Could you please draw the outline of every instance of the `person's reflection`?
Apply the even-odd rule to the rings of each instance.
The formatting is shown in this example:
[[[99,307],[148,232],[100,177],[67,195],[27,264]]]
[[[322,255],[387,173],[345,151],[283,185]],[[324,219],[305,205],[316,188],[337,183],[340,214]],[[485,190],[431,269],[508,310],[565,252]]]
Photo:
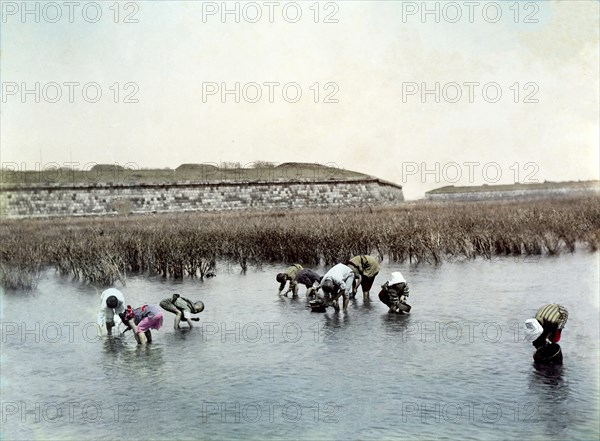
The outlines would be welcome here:
[[[342,334],[347,326],[350,322],[349,314],[329,311],[323,315],[324,319],[321,331],[323,335],[322,340],[326,343],[336,343],[342,339]]]
[[[563,379],[566,369],[561,363],[538,363],[534,362],[530,371],[529,382],[530,397],[526,403],[521,403],[523,411],[521,420],[525,423],[529,422],[544,422],[543,426],[546,433],[549,438],[560,437],[560,434],[570,425],[571,417],[568,411],[569,407],[567,402],[569,397],[569,388],[568,383]]]
[[[277,296],[276,303],[281,309],[285,314],[292,310],[301,309],[309,309],[309,305],[308,303],[309,299],[299,295],[300,296],[293,296],[289,297],[285,296]]]
[[[109,381],[114,380],[115,373],[121,372],[121,368],[127,365],[130,354],[130,350],[135,346],[129,342],[128,343],[126,336],[116,333],[112,335],[103,335],[101,340],[103,356],[102,358],[104,366],[103,371]],[[134,341],[133,343],[137,346]]]
[[[149,379],[153,383],[159,383],[163,377],[165,360],[164,359],[164,347],[159,343],[151,343],[153,344],[141,345],[137,345],[134,351],[128,358],[130,372],[136,376]]]
[[[107,368],[104,371],[110,379],[115,371],[125,375],[136,375],[146,376],[152,378],[162,376],[164,361],[164,348],[162,344],[155,342],[151,344],[140,345],[128,334],[117,336],[105,336],[102,341],[105,363]]]
[[[355,310],[362,309],[372,309],[372,305],[371,300],[370,298],[362,300],[364,299],[361,298],[359,302],[357,297],[353,297],[355,298],[349,298],[349,302],[348,307]]]
[[[411,314],[402,314],[390,313],[386,312],[385,314],[382,314],[382,318],[386,331],[393,333],[407,333],[408,336],[412,333],[416,333],[417,329],[413,329],[413,325],[411,323]]]
[[[106,356],[119,357],[124,350],[126,349],[127,345],[124,337],[120,335],[103,335],[102,340],[103,350]]]
[[[184,344],[184,341],[189,339],[192,341],[196,340],[201,343],[202,339],[202,335],[204,328],[202,324],[199,326],[195,326],[192,328],[185,328],[181,329],[176,332],[164,332],[162,340],[166,346],[176,345],[180,345]]]
[[[286,296],[277,296],[277,300],[276,301],[279,307],[280,306],[282,308],[289,308],[291,298],[297,300],[298,298],[297,296],[296,298],[292,297],[290,298]]]
[[[532,375],[535,376],[536,380],[537,381],[552,388],[561,389],[563,384],[563,367],[562,363],[541,363],[533,362],[533,366]]]

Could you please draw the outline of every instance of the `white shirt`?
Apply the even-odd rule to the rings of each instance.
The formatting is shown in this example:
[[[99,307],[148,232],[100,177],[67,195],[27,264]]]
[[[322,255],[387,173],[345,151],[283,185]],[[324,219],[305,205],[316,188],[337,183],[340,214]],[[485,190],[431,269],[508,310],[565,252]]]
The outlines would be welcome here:
[[[325,280],[329,280],[333,281],[334,285],[338,287],[343,290],[345,295],[349,295],[351,291],[354,278],[354,273],[352,269],[346,265],[339,263],[330,269],[323,277],[321,283],[322,285]]]
[[[125,311],[124,301],[124,297],[122,293],[118,290],[114,288],[109,288],[103,292],[101,296],[100,307],[97,318],[97,324],[101,326],[106,322],[115,322],[117,325],[116,320],[120,321],[118,314]],[[107,307],[106,302],[109,296],[115,296],[118,301],[117,307],[113,310],[112,308]],[[115,319],[115,312],[118,315]]]

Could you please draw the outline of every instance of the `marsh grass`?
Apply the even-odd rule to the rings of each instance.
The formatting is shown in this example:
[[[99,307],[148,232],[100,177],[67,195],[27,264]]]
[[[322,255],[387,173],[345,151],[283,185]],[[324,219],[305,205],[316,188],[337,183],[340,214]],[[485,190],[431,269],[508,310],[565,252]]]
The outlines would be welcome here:
[[[0,283],[3,288],[9,290],[31,290],[36,288],[41,275],[41,269],[39,265],[11,264],[6,264],[2,263],[0,266]]]
[[[118,281],[124,282],[127,274],[159,275],[166,278],[196,277],[201,279],[213,271],[218,260],[237,265],[245,272],[250,266],[270,262],[332,265],[358,254],[369,254],[394,262],[439,264],[446,260],[523,256],[556,255],[582,248],[597,252],[600,241],[600,197],[587,197],[523,202],[414,203],[392,208],[359,208],[273,212],[183,213],[178,214],[37,220],[2,221],[0,253],[4,285],[27,286],[25,274],[30,268],[33,276],[43,267],[54,267],[60,274],[81,280],[108,285]]]

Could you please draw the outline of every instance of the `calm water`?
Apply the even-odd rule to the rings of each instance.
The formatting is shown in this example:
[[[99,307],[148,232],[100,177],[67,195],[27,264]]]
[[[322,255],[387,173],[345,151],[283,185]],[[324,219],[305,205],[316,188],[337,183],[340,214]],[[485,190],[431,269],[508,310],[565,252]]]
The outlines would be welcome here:
[[[174,332],[172,315],[166,314],[163,329],[153,333],[155,342],[148,347],[137,347],[130,332],[121,338],[98,337],[93,325],[102,288],[76,283],[47,272],[34,292],[3,292],[1,297],[2,335],[2,439],[226,439],[432,439],[599,439],[599,356],[598,254],[581,253],[531,261],[503,260],[447,263],[440,266],[385,265],[374,286],[380,286],[392,270],[401,270],[410,284],[412,313],[406,316],[388,316],[386,307],[377,300],[351,302],[347,313],[312,313],[307,310],[302,286],[299,299],[277,297],[275,275],[280,267],[266,266],[240,275],[237,268],[219,267],[217,277],[203,282],[187,280],[178,283],[160,279],[130,278],[123,289],[128,304],[157,303],[173,292],[204,301],[207,308],[193,330]],[[569,308],[570,316],[561,341],[565,360],[561,368],[539,369],[532,364],[533,347],[526,340],[521,326],[543,303],[558,302]]]

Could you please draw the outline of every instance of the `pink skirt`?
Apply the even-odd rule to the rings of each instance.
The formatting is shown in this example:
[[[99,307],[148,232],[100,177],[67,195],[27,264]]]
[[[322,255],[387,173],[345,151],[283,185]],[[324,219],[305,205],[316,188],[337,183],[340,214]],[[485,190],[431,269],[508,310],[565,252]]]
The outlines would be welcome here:
[[[153,317],[147,317],[141,320],[137,327],[138,333],[142,333],[150,329],[158,330],[162,327],[163,321],[163,317],[162,313],[159,313]]]

